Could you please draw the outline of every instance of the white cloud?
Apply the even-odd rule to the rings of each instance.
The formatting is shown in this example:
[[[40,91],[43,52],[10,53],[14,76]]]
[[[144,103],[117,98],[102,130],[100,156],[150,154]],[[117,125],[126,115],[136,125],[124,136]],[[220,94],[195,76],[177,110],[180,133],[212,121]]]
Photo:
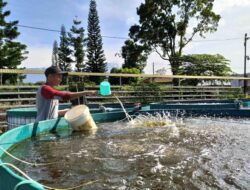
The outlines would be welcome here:
[[[127,17],[126,23],[129,27],[130,26],[138,23],[138,19],[137,19],[134,17],[129,17],[128,19]]]
[[[158,54],[154,52],[155,53],[151,53],[148,58],[146,67],[145,67],[144,71],[146,74],[150,74],[153,73],[153,63],[154,61],[155,71],[162,68],[166,68],[167,70],[167,74],[170,74],[170,67],[168,61],[161,59],[159,55]],[[106,59],[109,64],[108,67],[110,68],[114,67],[119,68],[121,68],[124,61],[122,57],[117,56],[117,51],[113,50],[106,50],[105,53]]]
[[[21,66],[23,67],[30,68],[38,68],[47,67],[51,65],[51,59],[52,51],[51,47],[29,47],[28,52],[29,50],[28,58],[23,62]],[[115,67],[120,68],[123,62],[123,59],[117,55],[117,51],[113,49],[106,49],[105,51],[105,55],[107,62],[112,64],[112,67]]]
[[[226,26],[226,22],[227,23],[225,19],[223,18],[221,18],[219,22],[219,26],[222,27]]]
[[[122,58],[118,55],[116,50],[111,49],[107,49],[103,52],[105,52],[105,55],[107,63],[113,64],[112,65],[112,67],[120,68],[122,66],[123,62],[123,58]]]
[[[216,0],[214,3],[214,9],[216,13],[222,13],[223,11],[231,9],[237,7],[243,7],[250,6],[250,0]]]
[[[152,74],[153,72],[153,62],[154,64],[154,69],[155,71],[162,68],[166,68],[167,72],[167,74],[170,74],[171,73],[170,66],[168,61],[162,59],[158,54],[154,52],[153,54],[152,52],[148,58],[146,67],[144,68],[144,72],[147,74]]]
[[[52,51],[51,47],[29,47],[28,50],[29,51],[28,58],[23,62],[21,66],[23,66],[27,68],[36,68],[47,67],[51,65],[51,59]]]
[[[222,17],[219,24],[218,31],[211,34],[206,34],[206,40],[210,40],[234,38],[242,37],[243,40],[244,33],[250,33],[250,27],[249,22],[250,12],[248,11],[250,7],[250,0],[215,0],[214,6],[216,13],[220,14]],[[137,23],[138,19],[136,13],[136,7],[138,7],[143,0],[128,0],[124,1],[118,0],[97,0],[97,8],[101,23],[106,27],[102,35],[122,36],[126,36],[128,32],[128,26]],[[232,61],[232,66],[233,70],[240,72],[243,70],[243,41],[222,41],[210,43],[206,42],[198,43],[191,43],[184,49],[186,53],[194,54],[195,53],[212,53],[210,54],[220,53]],[[50,35],[44,36],[40,35],[34,35],[34,31],[29,32],[32,34],[27,33],[27,29],[25,29],[27,39],[22,42],[29,45],[29,58],[21,65],[28,68],[37,67],[48,67],[51,63],[52,44],[53,40],[52,39],[49,45],[47,42]],[[103,39],[105,55],[108,63],[112,63],[112,66],[122,67],[123,59],[114,55],[119,52],[124,41],[123,40],[107,39]],[[152,73],[152,62],[155,62],[155,70],[165,67],[168,69],[170,65],[156,54],[151,54],[148,60],[148,64],[145,69],[145,73]],[[74,3],[76,10],[72,10],[73,13],[81,13],[80,18],[88,16],[89,4],[87,1],[78,1],[66,0],[70,3]],[[191,34],[193,23],[188,29],[188,33]],[[59,34],[52,33],[51,35],[59,37]],[[61,24],[66,18],[59,16],[62,20]],[[200,40],[199,37],[193,40]],[[41,46],[35,45],[33,44],[38,44]],[[250,52],[248,48],[248,55]],[[43,20],[45,18],[39,18]],[[53,37],[54,40],[57,37]],[[34,19],[31,17],[27,17],[29,18]]]
[[[97,3],[97,7],[98,15],[103,19],[109,18],[114,19],[125,20],[135,15],[136,15],[136,6],[137,8],[140,4],[142,0],[128,0],[124,1],[116,0],[97,0],[96,3]],[[75,2],[75,7],[86,13],[89,9],[89,4],[87,3],[80,3]]]

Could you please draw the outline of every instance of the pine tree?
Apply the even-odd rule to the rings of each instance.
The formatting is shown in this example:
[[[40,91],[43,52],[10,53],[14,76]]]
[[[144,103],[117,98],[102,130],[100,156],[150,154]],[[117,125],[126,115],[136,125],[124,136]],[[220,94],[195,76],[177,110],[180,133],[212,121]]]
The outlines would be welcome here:
[[[7,3],[2,0],[0,0],[0,69],[16,69],[20,65],[22,61],[26,59],[25,54],[29,53],[26,50],[26,45],[19,43],[21,42],[14,41],[20,34],[18,31],[18,21],[11,21],[7,22],[5,18],[11,14],[11,12],[9,11],[5,11],[3,10]],[[10,74],[10,75],[7,74],[3,76],[2,83],[5,84],[7,80],[11,83],[15,83],[17,80],[17,75]]]
[[[81,23],[82,22],[75,19],[74,21],[73,19],[73,25],[68,34],[71,44],[73,47],[74,62],[76,63],[75,66],[75,71],[79,72],[83,72],[85,67],[84,60],[85,53],[84,52],[84,28],[79,26]]]
[[[64,71],[71,71],[71,64],[73,61],[71,57],[72,51],[70,48],[70,42],[68,37],[67,36],[66,30],[64,25],[63,24],[61,28],[60,41],[60,47],[58,49],[58,61],[60,69]]]
[[[104,53],[102,46],[102,40],[100,28],[99,23],[99,18],[97,12],[96,6],[96,2],[95,0],[91,0],[90,2],[90,6],[88,18],[88,29],[87,48],[87,56],[88,60],[86,64],[87,66],[86,71],[91,72],[106,72],[106,65],[107,65]],[[100,77],[94,77],[89,79],[93,81],[99,83],[101,79]]]
[[[53,44],[52,59],[52,65],[55,66],[59,66],[58,59],[58,45],[56,39]]]

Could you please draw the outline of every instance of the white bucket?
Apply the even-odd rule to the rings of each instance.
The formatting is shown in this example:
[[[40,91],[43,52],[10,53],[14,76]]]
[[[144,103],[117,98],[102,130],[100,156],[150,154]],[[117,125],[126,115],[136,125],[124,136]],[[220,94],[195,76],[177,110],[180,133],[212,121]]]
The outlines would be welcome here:
[[[66,112],[64,117],[69,124],[74,130],[78,131],[87,130],[91,130],[97,128],[95,123],[91,115],[88,107],[84,105],[80,105],[73,107],[73,108]]]

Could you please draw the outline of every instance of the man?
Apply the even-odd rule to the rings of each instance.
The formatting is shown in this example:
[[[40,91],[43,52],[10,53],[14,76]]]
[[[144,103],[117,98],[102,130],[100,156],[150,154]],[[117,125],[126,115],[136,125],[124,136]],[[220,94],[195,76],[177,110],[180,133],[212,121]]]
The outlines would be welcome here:
[[[78,92],[64,92],[56,90],[55,87],[59,85],[61,83],[62,79],[62,75],[67,72],[62,72],[59,67],[53,66],[49,67],[45,70],[46,81],[46,84],[40,87],[37,92],[36,97],[36,101],[37,113],[36,122],[43,121],[41,120],[53,119],[57,118],[59,116],[64,116],[67,110],[63,110],[59,111],[58,109],[59,105],[59,100],[70,100],[75,99],[81,97],[85,95],[96,95],[98,91]]]

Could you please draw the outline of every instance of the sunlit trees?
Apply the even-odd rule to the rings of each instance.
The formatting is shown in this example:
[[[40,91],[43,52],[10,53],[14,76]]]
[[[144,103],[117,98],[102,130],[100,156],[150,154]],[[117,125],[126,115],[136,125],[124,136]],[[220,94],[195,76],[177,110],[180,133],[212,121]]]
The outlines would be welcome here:
[[[95,0],[91,0],[90,2],[90,6],[88,18],[88,27],[87,48],[87,56],[88,60],[86,64],[86,71],[89,72],[106,72],[106,67],[107,65],[102,45],[102,39],[101,32],[99,24],[99,18],[97,12],[96,6],[96,2]],[[94,77],[89,79],[97,83],[101,82],[101,78],[100,77]]]
[[[67,35],[67,33],[64,25],[61,26],[60,40],[60,44],[58,50],[58,61],[60,69],[64,71],[71,71],[71,63],[73,62],[72,57],[72,49],[70,49],[70,41]]]
[[[56,39],[53,44],[52,57],[52,65],[55,66],[59,66],[58,59],[58,45]]]
[[[158,53],[160,57],[170,63],[172,72],[174,75],[179,74],[179,69],[181,65],[180,57],[182,56],[183,48],[192,40],[195,35],[199,35],[203,37],[205,33],[216,31],[220,17],[219,15],[213,12],[213,4],[214,0],[157,0],[159,1],[151,0],[145,0],[137,9],[137,13],[139,17],[139,24],[131,26],[129,34],[131,38],[136,43]],[[189,28],[190,32],[187,32]]]
[[[178,69],[180,69],[179,73],[182,75],[201,76],[228,76],[231,74],[231,70],[229,65],[230,61],[226,59],[226,58],[219,54],[214,55],[204,54],[194,54],[190,55],[186,55],[181,58],[182,60],[182,66]],[[188,79],[182,81],[182,84],[187,85],[196,85],[201,82],[206,80],[202,79]]]
[[[73,24],[71,28],[69,33],[68,34],[71,44],[71,45],[73,48],[73,57],[75,64],[75,71],[79,72],[83,72],[85,68],[84,59],[85,54],[84,49],[84,40],[85,42],[84,35],[84,28],[80,26],[81,23],[82,22],[75,19],[74,21],[73,19]]]
[[[17,69],[17,68],[22,62],[22,61],[26,59],[25,54],[29,53],[26,50],[26,45],[16,41],[16,40],[20,34],[18,31],[18,21],[7,21],[6,17],[7,17],[12,13],[9,11],[5,11],[3,10],[7,3],[2,0],[0,0],[0,69]],[[2,79],[2,81],[3,85],[7,80],[11,83],[16,83],[17,79],[18,79],[17,75],[11,74],[5,74]]]

